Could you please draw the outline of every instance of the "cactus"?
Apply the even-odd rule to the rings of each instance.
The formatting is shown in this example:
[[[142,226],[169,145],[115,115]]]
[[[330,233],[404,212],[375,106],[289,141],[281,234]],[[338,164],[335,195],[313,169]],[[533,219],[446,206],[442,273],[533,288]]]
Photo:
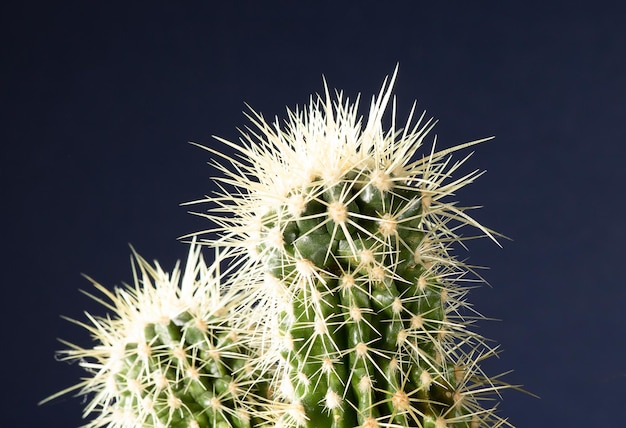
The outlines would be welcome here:
[[[513,426],[496,412],[500,389],[517,388],[483,372],[481,362],[497,353],[471,326],[483,317],[465,301],[469,290],[483,279],[454,253],[469,239],[500,236],[469,216],[470,207],[462,207],[449,199],[483,173],[478,170],[456,176],[470,155],[453,162],[453,153],[490,139],[482,139],[439,151],[433,148],[418,155],[436,122],[422,114],[414,125],[415,104],[403,129],[396,129],[395,101],[389,131],[383,130],[383,116],[390,100],[397,69],[371,103],[366,122],[357,115],[359,101],[352,103],[340,92],[312,98],[307,109],[288,111],[287,124],[269,123],[253,110],[248,116],[253,125],[238,144],[218,138],[235,156],[211,147],[203,147],[219,158],[211,163],[223,174],[216,178],[223,191],[200,201],[215,204],[206,215],[214,224],[206,233],[194,233],[184,272],[176,265],[170,276],[134,253],[134,285],[110,291],[92,280],[101,297],[86,293],[115,314],[101,318],[87,314],[88,322],[72,321],[90,331],[97,344],[89,349],[63,341],[68,348],[60,353],[62,360],[78,361],[92,376],[50,398],[77,390],[79,395],[93,395],[84,415],[97,415],[86,427],[137,428],[379,428],[467,428]],[[214,261],[208,266],[202,258],[196,235],[217,249]]]
[[[263,409],[267,401],[267,382],[263,382],[263,374],[255,370],[254,330],[233,319],[238,307],[246,298],[244,293],[232,291],[225,287],[218,267],[225,258],[219,255],[210,267],[205,264],[198,245],[192,243],[184,271],[177,264],[169,276],[156,262],[154,266],[135,253],[133,267],[134,285],[116,288],[114,292],[91,280],[104,297],[86,293],[111,311],[116,316],[98,317],[87,314],[88,323],[70,320],[88,330],[97,343],[93,348],[85,348],[63,341],[69,348],[59,353],[61,360],[76,360],[91,374],[90,378],[47,399],[79,389],[79,395],[94,395],[85,410],[85,417],[93,413],[97,416],[85,427],[124,427],[187,428],[226,427],[243,428],[262,425]]]
[[[494,239],[496,234],[470,217],[468,210],[447,199],[482,174],[478,171],[452,178],[469,156],[453,163],[450,154],[488,139],[479,140],[438,152],[434,148],[419,158],[417,153],[435,122],[422,117],[412,126],[415,104],[404,129],[395,129],[395,104],[389,131],[383,131],[382,122],[396,73],[372,101],[366,124],[357,116],[358,100],[353,105],[338,92],[334,102],[326,88],[324,97],[311,98],[308,109],[289,111],[286,125],[268,123],[253,110],[249,117],[254,125],[238,144],[217,138],[238,155],[229,157],[222,149],[204,148],[223,159],[213,163],[222,173],[223,193],[205,200],[218,205],[205,215],[217,225],[212,231],[221,234],[218,244],[236,249],[246,268],[240,270],[234,283],[247,290],[263,275],[265,284],[256,288],[257,299],[252,310],[262,313],[264,355],[279,356],[272,388],[276,393],[274,399],[287,404],[284,411],[275,412],[278,427],[376,427],[465,428],[511,425],[496,414],[496,408],[482,406],[501,390],[510,386],[484,374],[478,363],[497,352],[469,327],[480,315],[466,302],[467,284],[481,280],[472,268],[454,256],[455,247],[467,239],[484,236]],[[463,236],[468,225],[479,231],[477,236]]]

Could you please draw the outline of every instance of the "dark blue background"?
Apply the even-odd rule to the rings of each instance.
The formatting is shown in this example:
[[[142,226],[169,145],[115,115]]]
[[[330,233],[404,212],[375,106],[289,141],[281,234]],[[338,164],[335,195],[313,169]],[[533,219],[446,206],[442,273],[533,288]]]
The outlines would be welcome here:
[[[84,309],[101,315],[104,310],[77,291],[90,285],[79,275],[83,271],[109,286],[131,279],[128,242],[149,259],[155,258],[168,268],[187,251],[177,237],[209,226],[178,205],[213,191],[207,153],[186,143],[214,144],[213,134],[236,140],[246,102],[269,117],[307,101],[309,94],[322,91],[322,73],[331,87],[343,89],[353,98],[360,91],[367,101],[399,62],[398,98],[400,118],[405,117],[413,100],[440,120],[436,129],[441,147],[491,135],[497,139],[478,147],[468,166],[489,172],[457,196],[464,205],[484,204],[476,216],[481,222],[513,238],[501,249],[487,241],[471,244],[470,262],[491,266],[485,275],[491,284],[469,295],[478,311],[503,321],[481,323],[479,332],[502,343],[504,354],[486,365],[490,373],[514,369],[508,380],[522,383],[541,400],[514,392],[505,393],[501,413],[519,427],[576,427],[623,426],[626,371],[626,290],[624,286],[626,98],[626,13],[590,2],[523,2],[269,1],[31,2],[5,2],[0,12],[2,45],[0,128],[3,274],[2,426],[75,427],[81,424],[81,400],[67,397],[37,408],[36,401],[79,380],[81,369],[53,360],[59,337],[86,344],[86,332],[59,318],[60,314],[82,319]]]

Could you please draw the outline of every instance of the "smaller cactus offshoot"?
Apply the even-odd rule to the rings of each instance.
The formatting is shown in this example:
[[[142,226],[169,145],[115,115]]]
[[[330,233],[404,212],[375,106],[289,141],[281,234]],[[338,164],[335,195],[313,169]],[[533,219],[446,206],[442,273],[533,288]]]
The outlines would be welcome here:
[[[215,263],[207,266],[202,258],[199,245],[192,244],[184,271],[178,263],[169,275],[156,263],[152,265],[134,252],[133,259],[134,284],[110,290],[91,280],[102,296],[87,294],[110,311],[110,315],[101,318],[87,313],[87,322],[69,320],[88,330],[97,344],[90,348],[84,348],[62,341],[69,348],[59,352],[61,360],[76,360],[92,377],[47,399],[76,390],[79,395],[89,395],[91,399],[84,412],[85,417],[95,416],[86,427],[93,428],[104,427],[135,428],[144,427],[167,428],[249,427],[262,425],[267,412],[262,411],[267,402],[267,383],[256,369],[255,339],[254,328],[241,327],[244,322],[232,323],[240,303],[245,300],[245,293],[231,292],[222,281],[218,263],[224,258],[218,254]]]

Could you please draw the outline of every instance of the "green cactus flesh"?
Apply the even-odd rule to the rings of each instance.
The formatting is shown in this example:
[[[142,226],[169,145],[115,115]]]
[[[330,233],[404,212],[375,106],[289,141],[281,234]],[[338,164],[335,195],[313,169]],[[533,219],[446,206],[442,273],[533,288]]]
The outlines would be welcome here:
[[[442,207],[431,206],[434,195],[389,176],[384,189],[373,185],[372,170],[351,171],[345,179],[330,188],[317,179],[304,191],[291,194],[288,201],[298,200],[299,211],[288,203],[263,215],[257,251],[269,274],[287,289],[279,321],[284,367],[279,387],[287,400],[298,405],[284,415],[282,422],[288,426],[325,427],[474,427],[490,419],[489,411],[483,414],[471,390],[472,385],[490,385],[477,368],[472,355],[482,344],[481,338],[469,332],[458,312],[465,291],[452,282],[461,275],[462,265],[449,254],[447,244],[454,240],[452,232],[431,221],[428,212]]]
[[[122,366],[115,376],[117,390],[121,392],[116,406],[122,409],[150,409],[143,421],[143,426],[166,426],[171,428],[208,427],[223,427],[246,428],[251,426],[249,411],[243,398],[248,387],[254,383],[255,377],[247,363],[251,356],[245,354],[237,343],[237,334],[225,332],[215,335],[207,331],[205,320],[199,319],[184,311],[178,316],[163,323],[147,324],[144,331],[146,341],[143,345],[143,355],[140,344],[127,344]],[[146,344],[150,351],[146,354]]]

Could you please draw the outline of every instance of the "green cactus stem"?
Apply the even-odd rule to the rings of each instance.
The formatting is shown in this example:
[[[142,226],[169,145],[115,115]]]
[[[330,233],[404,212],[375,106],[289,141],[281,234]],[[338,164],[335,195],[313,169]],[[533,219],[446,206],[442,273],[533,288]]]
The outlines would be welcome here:
[[[91,348],[85,348],[63,341],[69,349],[59,352],[61,360],[77,360],[92,376],[81,383],[49,398],[75,390],[81,395],[91,396],[92,400],[85,409],[85,416],[96,415],[86,426],[90,428],[103,427],[136,428],[140,427],[181,428],[245,428],[261,426],[265,417],[263,407],[267,405],[268,383],[255,368],[256,348],[253,329],[240,327],[245,323],[232,320],[246,294],[230,292],[222,281],[218,263],[224,259],[219,254],[214,264],[207,267],[196,244],[192,244],[184,273],[177,264],[171,275],[164,272],[158,264],[152,265],[135,253],[133,267],[134,285],[110,290],[92,280],[95,287],[104,297],[88,294],[113,312],[114,316],[98,317],[87,314],[89,323],[70,320],[90,331],[97,344]]]
[[[258,287],[254,310],[262,314],[267,355],[279,354],[281,361],[272,387],[287,406],[275,421],[279,426],[321,428],[374,427],[467,428],[511,425],[491,407],[483,407],[500,389],[510,387],[482,373],[478,363],[497,352],[469,327],[479,315],[465,302],[469,283],[480,281],[471,268],[456,258],[453,251],[467,239],[484,236],[494,239],[494,233],[471,218],[466,209],[449,200],[452,195],[482,174],[476,171],[453,177],[468,157],[453,163],[450,154],[486,140],[475,141],[436,153],[434,149],[419,157],[424,139],[435,123],[431,120],[411,125],[412,110],[405,129],[395,129],[395,107],[390,131],[383,131],[382,119],[396,74],[371,104],[368,120],[363,125],[357,115],[358,103],[352,104],[339,92],[334,102],[326,89],[326,96],[312,99],[308,109],[289,111],[286,125],[266,123],[262,116],[253,112],[250,117],[256,130],[244,135],[239,145],[219,139],[239,154],[232,158],[215,149],[206,148],[227,161],[216,165],[225,175],[217,180],[236,188],[208,201],[219,205],[209,216],[222,236],[218,244],[236,248],[244,261],[235,281],[244,290],[265,276],[264,286]],[[476,236],[463,236],[469,225],[479,232]]]

